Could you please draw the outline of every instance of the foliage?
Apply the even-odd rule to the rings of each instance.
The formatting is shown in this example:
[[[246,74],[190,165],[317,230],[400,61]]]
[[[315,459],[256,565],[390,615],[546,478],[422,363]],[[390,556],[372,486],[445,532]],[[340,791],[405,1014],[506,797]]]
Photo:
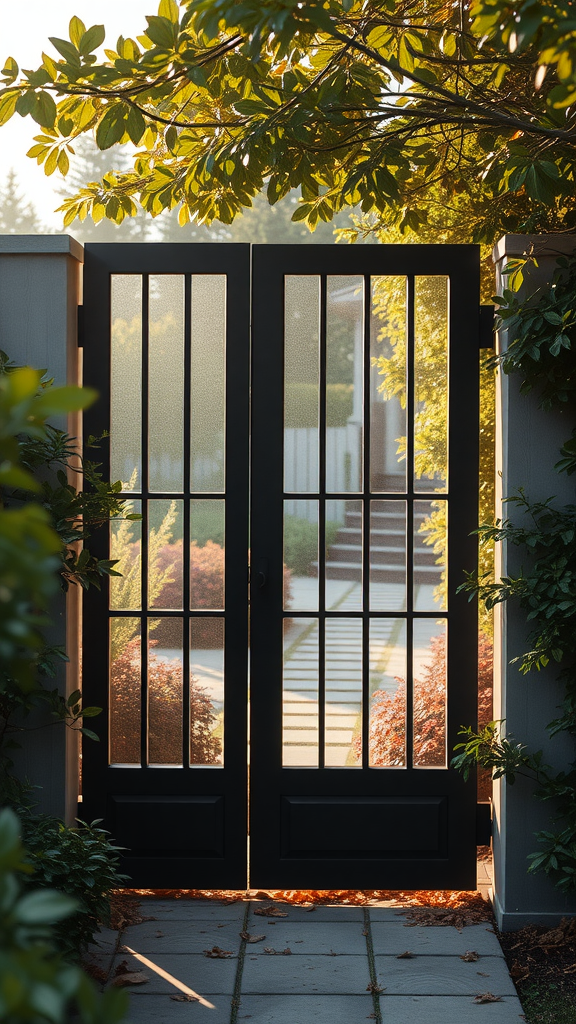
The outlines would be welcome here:
[[[444,633],[432,638],[430,645],[430,661],[424,666],[421,679],[415,678],[413,683],[414,699],[413,711],[414,731],[414,764],[420,767],[442,767],[446,761],[446,638]],[[393,692],[382,690],[375,691],[371,700],[369,738],[370,764],[376,767],[405,766],[406,720],[406,684],[404,679],[396,678],[397,686]],[[479,692],[479,723],[481,727],[487,726],[492,714],[492,678],[493,660],[491,639],[480,633],[478,686]],[[484,779],[479,799],[488,799],[488,780]]]
[[[81,721],[100,712],[97,708],[82,707],[80,690],[66,698],[45,682],[56,675],[57,665],[66,659],[65,652],[48,644],[41,629],[49,623],[48,608],[59,588],[66,590],[70,584],[99,587],[101,578],[114,572],[111,561],[95,559],[87,546],[92,530],[125,513],[125,502],[119,497],[120,483],[109,485],[102,480],[98,465],[79,459],[72,437],[46,423],[46,417],[81,409],[95,399],[94,391],[73,387],[57,388],[40,371],[12,366],[5,353],[0,353],[0,478],[3,505],[0,509],[0,591],[3,601],[3,613],[0,619],[0,778],[4,800],[17,804],[27,799],[27,785],[13,775],[12,751],[20,738],[30,727],[27,720],[33,711],[41,708],[49,725],[64,722],[94,739],[94,734]],[[85,485],[79,491],[70,480],[83,468]]]
[[[152,641],[148,662],[148,691],[149,697],[148,716],[149,724],[148,753],[151,764],[182,764],[182,696],[183,688],[182,665],[178,659],[166,660],[153,654],[153,646],[157,641]],[[140,728],[134,726],[134,709],[139,707],[141,687],[140,668],[140,637],[135,637],[125,646],[111,663],[110,719],[111,723],[111,755],[115,763],[128,764],[140,764]],[[221,742],[214,734],[217,724],[213,703],[205,689],[192,677],[190,681],[190,756],[192,764],[207,765],[220,763]]]
[[[382,213],[390,209],[403,229],[415,229],[427,220],[427,197],[432,187],[446,200],[482,193],[486,216],[476,219],[475,237],[491,239],[498,230],[529,230],[535,219],[562,218],[567,226],[574,225],[574,117],[571,94],[563,92],[568,65],[549,44],[542,53],[529,37],[515,51],[491,21],[489,32],[481,22],[483,7],[479,1],[474,22],[467,8],[440,0],[383,4],[378,0],[313,0],[303,5],[290,0],[181,0],[161,0],[157,16],[148,16],[146,30],[135,39],[121,37],[102,59],[95,53],[106,37],[103,26],[86,27],[77,16],[70,23],[70,40],[51,38],[57,57],[44,54],[37,70],[21,72],[13,57],[5,62],[0,100],[0,124],[17,114],[31,117],[41,129],[29,153],[50,174],[57,170],[66,175],[77,138],[91,132],[103,152],[118,144],[136,146],[131,170],[106,171],[99,183],[90,183],[63,204],[66,225],[76,217],[120,221],[137,213],[137,203],[154,216],[179,207],[179,222],[230,223],[264,188],[272,205],[297,188],[302,197],[293,219],[314,228],[349,206]],[[537,71],[544,58],[550,68],[544,81]],[[554,8],[561,21],[570,7],[566,3]]]
[[[284,515],[284,557],[285,565],[295,576],[308,576],[315,575],[317,571],[316,567],[318,560],[318,527],[316,523],[295,515]],[[335,542],[339,527],[335,522],[327,521],[325,533],[327,550]]]
[[[30,202],[26,202],[19,189],[16,174],[11,168],[6,178],[5,183],[0,189],[0,234],[31,234],[40,232],[42,228],[34,205]]]
[[[127,994],[114,988],[102,995],[98,994],[93,984],[79,968],[64,961],[53,945],[51,927],[55,924],[64,923],[76,909],[76,904],[71,898],[51,889],[22,891],[22,877],[31,871],[20,840],[20,829],[17,817],[10,809],[4,809],[0,814],[0,1016],[4,1024],[66,1024],[77,1012],[83,1024],[114,1024],[123,1019],[127,1009]]]
[[[26,848],[26,863],[32,866],[32,873],[24,877],[24,890],[53,887],[75,900],[75,911],[53,928],[52,939],[68,960],[76,960],[93,940],[100,924],[109,922],[109,897],[113,889],[120,887],[125,883],[125,876],[118,874],[118,850],[109,840],[107,832],[97,826],[96,821],[90,825],[80,821],[76,827],[68,827],[55,817],[24,814],[21,819],[24,844]]]
[[[502,296],[497,296],[498,310],[497,327],[507,330],[512,340],[504,354],[496,361],[506,374],[517,373],[522,375],[521,392],[527,393],[537,388],[541,407],[545,409],[564,408],[567,403],[573,403],[576,396],[576,361],[574,355],[576,348],[576,256],[560,258],[551,282],[532,292],[529,302],[523,299],[511,288],[505,289]]]

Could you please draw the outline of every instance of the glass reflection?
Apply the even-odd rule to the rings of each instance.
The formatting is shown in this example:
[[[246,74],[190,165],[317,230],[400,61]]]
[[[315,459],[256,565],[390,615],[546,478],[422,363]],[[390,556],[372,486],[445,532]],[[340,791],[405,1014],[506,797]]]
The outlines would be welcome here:
[[[319,491],[319,403],[320,345],[320,278],[316,276],[296,276],[290,275],[285,277],[285,369],[284,392],[285,407],[284,416],[284,491],[305,493]]]
[[[110,465],[111,480],[123,481],[123,490],[139,491],[141,487],[142,377],[142,279],[140,275],[111,275],[111,409]]]
[[[151,275],[149,279],[150,294],[149,299],[149,483],[151,491],[177,492],[183,490],[184,393],[184,277],[180,275]]]
[[[369,729],[369,767],[405,767],[407,762],[406,753],[406,675],[407,669],[406,620],[378,618],[370,621],[370,706]]]
[[[370,487],[373,492],[402,492],[406,490],[406,415],[407,371],[406,366],[407,344],[407,281],[405,277],[383,276],[371,278],[371,341],[370,446]]]
[[[414,624],[414,680],[413,713],[414,742],[413,763],[415,767],[447,768],[446,721],[447,681],[446,650],[446,620],[415,619]]]
[[[414,320],[415,340],[414,375],[415,422],[414,427],[414,489],[419,492],[445,491],[447,487],[448,469],[448,355],[449,333],[449,278],[444,276],[415,277]]]
[[[357,618],[326,619],[325,655],[325,767],[360,767],[362,760],[362,621]]]
[[[110,621],[110,671],[109,694],[109,759],[111,764],[137,766],[141,764],[141,650],[140,619],[133,617],[113,617]]]
[[[183,743],[183,621],[179,618],[165,618],[161,620],[161,628],[154,629],[154,623],[150,627],[148,645],[148,757],[150,766],[181,766]]]
[[[363,467],[363,399],[364,377],[364,283],[362,277],[342,276],[328,276],[326,300],[326,491],[331,492],[361,491],[362,487]]]
[[[363,572],[363,504],[361,500],[337,500],[331,499],[326,501],[326,524],[325,528],[326,548],[326,569],[325,594],[327,610],[354,611],[362,610],[363,602],[362,586]]]
[[[284,619],[283,686],[282,717],[282,767],[318,767],[319,757],[319,727],[318,704],[319,680],[318,619]]]
[[[223,752],[224,732],[224,619],[215,617],[192,618],[190,627],[190,766],[222,766],[224,762]]]

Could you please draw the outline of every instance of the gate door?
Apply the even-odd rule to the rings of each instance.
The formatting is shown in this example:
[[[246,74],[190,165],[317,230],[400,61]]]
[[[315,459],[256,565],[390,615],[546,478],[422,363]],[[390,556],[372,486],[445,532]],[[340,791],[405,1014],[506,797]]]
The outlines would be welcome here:
[[[108,710],[93,722],[102,742],[84,744],[84,819],[102,818],[117,841],[128,849],[123,865],[135,885],[158,887],[246,887],[247,728],[247,641],[248,441],[250,256],[249,245],[86,245],[84,316],[84,381],[98,388],[101,400],[85,416],[86,436],[111,430],[110,449],[86,455],[104,461],[103,473],[122,483],[141,522],[125,521],[111,526],[111,557],[118,558],[123,576],[112,580],[104,601],[90,591],[84,605],[84,692],[86,702]],[[106,558],[105,538],[100,554]]]
[[[290,888],[475,888],[475,786],[448,768],[460,724],[475,722],[477,702],[477,608],[457,591],[464,569],[476,564],[478,437],[478,324],[479,258],[476,246],[269,246],[253,248],[251,695],[251,886]]]

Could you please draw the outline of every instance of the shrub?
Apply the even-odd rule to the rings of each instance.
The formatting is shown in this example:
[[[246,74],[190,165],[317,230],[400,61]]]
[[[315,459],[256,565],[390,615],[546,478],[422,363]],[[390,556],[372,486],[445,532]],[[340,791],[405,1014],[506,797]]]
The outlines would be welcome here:
[[[414,764],[424,767],[444,766],[446,754],[445,725],[445,685],[446,639],[443,633],[431,640],[432,656],[420,680],[414,679]],[[370,764],[377,767],[403,766],[405,762],[406,681],[397,677],[398,688],[392,693],[379,689],[372,695],[369,736]],[[492,718],[492,647],[490,639],[481,633],[479,640],[479,687],[478,691],[479,727],[485,726]],[[480,777],[479,798],[488,800],[491,790],[490,775]]]
[[[27,852],[26,860],[34,871],[24,879],[25,888],[55,888],[76,900],[77,908],[72,915],[54,927],[54,940],[60,951],[68,958],[76,959],[94,938],[99,922],[109,923],[109,897],[112,891],[125,883],[125,877],[118,872],[119,859],[116,847],[109,841],[107,831],[82,822],[70,829],[55,817],[26,814],[22,820],[23,837]]]
[[[180,764],[182,759],[182,665],[177,661],[166,662],[151,654],[148,661],[149,721],[149,758],[151,762],[163,764]],[[135,637],[112,663],[110,710],[111,714],[111,738],[114,762],[132,764],[140,762],[140,732],[126,724],[134,721],[133,709],[140,704],[140,639]],[[190,682],[191,764],[211,765],[220,763],[221,741],[213,735],[217,722],[213,704],[206,691],[193,676]]]
[[[318,560],[318,529],[317,524],[306,519],[293,515],[286,515],[284,519],[284,554],[285,564],[291,572],[298,576],[313,576],[317,574],[316,564]],[[337,523],[327,521],[326,526],[326,544],[328,548],[334,543],[339,527]]]

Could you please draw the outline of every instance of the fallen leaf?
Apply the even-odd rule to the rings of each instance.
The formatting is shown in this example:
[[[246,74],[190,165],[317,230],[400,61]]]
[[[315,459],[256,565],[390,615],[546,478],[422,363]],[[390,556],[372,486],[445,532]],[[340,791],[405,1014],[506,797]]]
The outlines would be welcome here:
[[[510,969],[510,973],[511,977],[517,980],[525,980],[529,975],[529,968],[525,965],[519,964],[518,962],[514,962]]]
[[[264,935],[252,935],[247,932],[243,931],[239,933],[240,937],[248,943],[256,943],[264,940],[266,936]]]
[[[310,905],[312,906],[306,907],[306,911],[308,912],[312,912],[315,911],[316,907],[314,905]]]
[[[129,972],[118,974],[111,984],[116,987],[120,987],[132,985],[137,985],[146,983],[151,977],[141,970],[136,972]]]
[[[263,952],[266,954],[272,955],[276,954],[276,950],[270,947],[264,947]]]
[[[210,958],[229,958],[234,954],[230,951],[226,951],[222,949],[218,946],[214,946],[209,950],[204,950],[204,955]]]
[[[467,962],[476,962],[479,958],[479,954],[475,951],[469,950],[459,957],[464,961]]]
[[[155,933],[155,937],[163,937],[165,933],[159,930]]]
[[[194,997],[184,994],[170,994],[170,999],[174,1001],[187,1002],[193,1002],[198,1001]]]
[[[489,974],[485,972],[479,971],[477,971],[477,975],[481,976],[482,977],[489,977]]]
[[[491,1003],[499,1001],[503,1001],[500,996],[496,996],[489,992],[487,992],[476,996],[473,1001],[477,1004]]]
[[[386,989],[375,982],[370,981],[365,991],[375,994],[377,994],[382,992]]]
[[[273,905],[267,905],[269,906],[256,908],[254,911],[255,914],[261,916],[283,917],[287,917],[288,914]]]
[[[410,959],[414,957],[413,953],[407,950],[401,954],[397,955],[396,959]]]
[[[283,955],[292,955],[292,952],[290,948],[287,948],[282,951]]]

